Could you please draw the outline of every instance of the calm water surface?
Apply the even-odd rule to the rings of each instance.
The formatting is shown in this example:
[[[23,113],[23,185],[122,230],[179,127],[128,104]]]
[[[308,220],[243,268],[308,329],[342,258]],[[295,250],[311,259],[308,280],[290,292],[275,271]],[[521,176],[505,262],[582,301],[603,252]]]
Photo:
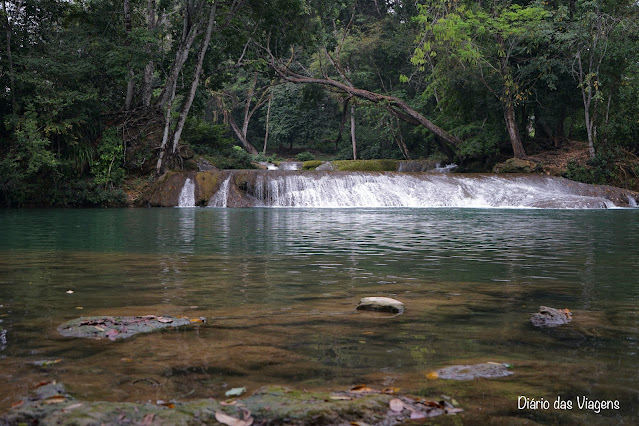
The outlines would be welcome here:
[[[635,423],[639,422],[639,210],[313,209],[173,209],[53,210],[0,210],[0,326],[4,331],[0,344],[0,411],[4,411],[42,380],[62,381],[77,398],[137,401],[221,397],[230,387],[245,386],[251,391],[269,383],[309,389],[342,390],[357,384],[400,387],[401,392],[437,397],[443,394],[454,397],[466,411],[461,418],[468,422],[488,417],[532,419],[541,423]],[[62,338],[55,329],[60,323],[79,316],[165,314],[207,318],[207,324],[189,329],[141,336],[117,342]],[[513,363],[513,375],[506,378],[460,382],[427,379],[425,373],[445,366],[489,361]],[[528,320],[540,304],[573,310],[573,324],[558,329],[535,330]],[[358,312],[353,309],[363,296],[390,296],[405,302],[407,313],[397,317]],[[573,410],[519,410],[518,397],[573,400]],[[596,412],[576,407],[576,397],[594,400],[618,400],[621,408]],[[43,360],[60,361],[45,367],[34,365]]]

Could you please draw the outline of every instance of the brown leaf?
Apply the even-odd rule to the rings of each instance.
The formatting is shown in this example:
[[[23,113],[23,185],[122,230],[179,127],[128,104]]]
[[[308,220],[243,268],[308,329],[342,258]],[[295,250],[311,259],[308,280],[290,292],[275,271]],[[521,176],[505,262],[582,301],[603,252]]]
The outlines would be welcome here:
[[[155,319],[161,323],[172,323],[173,321],[173,319],[162,317],[158,317]]]
[[[152,412],[151,414],[147,414],[142,420],[140,424],[140,425],[145,426],[149,426],[153,424],[154,416],[154,415]]]
[[[17,408],[21,407],[24,403],[24,400],[20,400],[20,401],[13,402],[11,405],[12,408]]]
[[[118,330],[114,329],[110,329],[110,330],[106,332],[106,335],[110,340],[115,341],[117,337],[119,334]]]
[[[351,393],[380,393],[377,390],[370,388],[365,385],[359,385],[352,387],[350,390]]]
[[[394,398],[390,400],[389,405],[391,410],[395,412],[401,412],[404,408],[404,404],[401,400],[397,398]]]
[[[243,410],[245,415],[248,414],[248,417],[245,419],[239,419],[228,415],[220,411],[216,411],[215,416],[216,420],[221,423],[228,426],[249,426],[253,424],[253,419],[250,414],[247,410]]]
[[[399,392],[400,388],[396,387],[387,387],[382,390],[382,393],[387,394],[395,394]]]
[[[54,384],[57,382],[53,381],[42,381],[38,383],[34,388],[38,388],[49,384]]]

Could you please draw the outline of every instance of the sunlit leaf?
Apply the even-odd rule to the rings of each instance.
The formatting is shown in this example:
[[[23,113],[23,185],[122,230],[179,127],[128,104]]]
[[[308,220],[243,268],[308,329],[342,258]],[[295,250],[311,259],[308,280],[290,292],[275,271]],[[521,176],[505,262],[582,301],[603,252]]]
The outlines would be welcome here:
[[[426,374],[427,379],[431,380],[435,380],[439,378],[438,373],[436,372],[430,372]]]
[[[352,397],[347,395],[337,394],[332,394],[330,397],[331,400],[351,400],[354,398]]]
[[[68,294],[72,294],[75,292],[72,290],[67,290],[66,293]]]
[[[370,388],[365,385],[359,385],[352,387],[349,392],[356,393],[380,393],[377,390]]]
[[[78,403],[70,405],[66,407],[65,406],[65,410],[69,410],[81,407],[81,406],[85,404],[82,403]]]
[[[387,394],[395,394],[399,392],[400,390],[400,388],[396,387],[387,387],[382,390],[382,393]]]

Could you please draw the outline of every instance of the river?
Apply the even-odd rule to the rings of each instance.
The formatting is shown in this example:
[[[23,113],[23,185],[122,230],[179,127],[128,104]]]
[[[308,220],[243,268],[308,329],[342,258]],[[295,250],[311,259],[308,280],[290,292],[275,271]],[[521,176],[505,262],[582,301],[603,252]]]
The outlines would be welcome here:
[[[374,388],[397,387],[404,393],[438,397],[444,394],[458,400],[467,419],[523,418],[545,423],[639,422],[639,209],[583,210],[418,208],[291,209],[287,208],[157,208],[153,209],[0,210],[0,411],[4,411],[41,381],[57,380],[79,399],[137,401],[222,397],[229,388],[244,386],[251,392],[268,383],[306,389],[343,390],[362,383]],[[207,323],[193,328],[141,336],[117,342],[63,338],[55,330],[60,323],[79,316],[159,314],[206,318]],[[512,364],[513,376],[462,382],[428,379],[426,374],[441,367],[490,361]],[[529,318],[542,305],[572,310],[574,323],[555,329],[533,329]],[[407,312],[395,317],[354,311],[360,297],[387,296],[403,301]],[[577,400],[618,401],[619,408],[596,410],[577,406]],[[521,397],[550,400],[550,409],[517,407]],[[574,401],[572,410],[556,410],[551,407],[557,398]]]

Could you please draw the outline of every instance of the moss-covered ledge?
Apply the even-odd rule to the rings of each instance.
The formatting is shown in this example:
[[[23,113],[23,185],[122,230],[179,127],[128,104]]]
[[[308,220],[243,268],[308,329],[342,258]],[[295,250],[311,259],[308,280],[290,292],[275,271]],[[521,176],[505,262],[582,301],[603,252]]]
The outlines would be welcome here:
[[[184,425],[217,424],[321,425],[351,424],[357,422],[373,425],[392,425],[447,414],[451,415],[463,411],[446,403],[385,393],[361,386],[340,393],[298,391],[276,386],[264,387],[245,399],[232,401],[220,401],[213,399],[201,399],[184,402],[172,401],[158,404],[102,401],[92,402],[77,400],[66,391],[63,385],[53,382],[37,388],[30,396],[15,403],[9,412],[0,416],[0,424],[66,424],[83,425],[106,424],[133,424]]]

